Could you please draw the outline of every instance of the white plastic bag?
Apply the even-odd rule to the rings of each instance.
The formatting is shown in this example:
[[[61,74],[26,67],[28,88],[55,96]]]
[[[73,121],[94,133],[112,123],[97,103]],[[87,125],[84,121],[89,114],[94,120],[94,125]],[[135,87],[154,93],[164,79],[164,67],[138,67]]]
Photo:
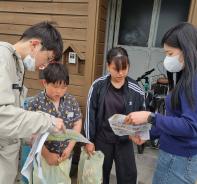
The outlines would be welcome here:
[[[42,168],[43,176],[43,180],[48,184],[71,184],[71,180],[69,174],[70,174],[71,162],[72,159],[67,159],[59,164],[58,166],[52,166],[48,165],[48,164],[42,156],[41,158]],[[38,170],[36,162],[35,164],[34,162],[33,180],[33,184],[43,184],[43,182],[38,176]]]
[[[103,179],[103,171],[102,166],[103,168],[104,155],[101,151],[97,151],[92,155],[90,157],[82,147],[81,155],[80,156],[80,160],[78,166],[78,173],[77,184],[101,184]]]

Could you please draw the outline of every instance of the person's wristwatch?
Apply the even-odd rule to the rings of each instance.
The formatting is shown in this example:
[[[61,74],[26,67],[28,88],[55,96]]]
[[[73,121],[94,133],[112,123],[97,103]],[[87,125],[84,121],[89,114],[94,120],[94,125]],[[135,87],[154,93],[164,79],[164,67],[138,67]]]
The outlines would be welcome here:
[[[156,120],[156,114],[152,112],[151,112],[147,119],[147,123],[149,123],[153,125],[155,125],[156,121],[155,118]]]

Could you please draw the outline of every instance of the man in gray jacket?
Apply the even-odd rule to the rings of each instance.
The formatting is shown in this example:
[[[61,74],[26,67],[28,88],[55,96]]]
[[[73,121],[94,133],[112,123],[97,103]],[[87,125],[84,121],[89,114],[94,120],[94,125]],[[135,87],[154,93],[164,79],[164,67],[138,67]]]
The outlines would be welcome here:
[[[23,85],[24,79],[24,69],[33,71],[37,68],[42,66],[53,60],[59,61],[62,55],[63,47],[62,39],[60,33],[50,24],[46,22],[42,22],[31,27],[26,30],[21,37],[21,38],[14,46],[6,42],[0,42],[0,184],[13,184],[17,175],[19,151],[20,147],[20,138],[30,137],[33,133],[43,133],[47,131],[60,131],[64,129],[63,120],[54,117],[42,112],[34,112],[26,111],[20,108],[22,98],[25,97],[26,91]]]

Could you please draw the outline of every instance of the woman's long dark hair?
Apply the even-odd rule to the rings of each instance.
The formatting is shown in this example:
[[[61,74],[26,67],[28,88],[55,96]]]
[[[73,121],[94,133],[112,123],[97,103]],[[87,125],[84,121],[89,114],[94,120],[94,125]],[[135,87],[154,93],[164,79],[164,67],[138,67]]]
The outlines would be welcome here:
[[[166,44],[167,45],[173,47],[178,48],[183,52],[184,60],[184,68],[182,71],[181,77],[172,92],[171,103],[173,109],[180,107],[179,97],[179,93],[182,89],[191,108],[193,108],[196,100],[194,98],[194,84],[193,86],[194,79],[197,74],[197,30],[192,24],[188,23],[180,23],[166,32],[162,40],[162,45]]]

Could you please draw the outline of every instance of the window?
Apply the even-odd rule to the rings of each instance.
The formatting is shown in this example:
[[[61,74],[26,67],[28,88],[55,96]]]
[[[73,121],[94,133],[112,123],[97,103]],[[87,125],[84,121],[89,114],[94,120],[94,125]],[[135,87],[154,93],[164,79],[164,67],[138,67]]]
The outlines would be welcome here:
[[[161,40],[164,34],[171,26],[175,25],[179,22],[186,22],[188,18],[190,4],[190,0],[162,0],[161,4],[161,8],[159,18],[157,33],[156,41],[155,45],[156,47],[160,47],[161,45]]]
[[[118,40],[118,45],[136,46],[141,47],[161,47],[161,40],[164,34],[171,26],[175,25],[180,22],[187,21],[189,12],[190,2],[192,0],[131,0],[122,0],[121,14],[120,18]]]

